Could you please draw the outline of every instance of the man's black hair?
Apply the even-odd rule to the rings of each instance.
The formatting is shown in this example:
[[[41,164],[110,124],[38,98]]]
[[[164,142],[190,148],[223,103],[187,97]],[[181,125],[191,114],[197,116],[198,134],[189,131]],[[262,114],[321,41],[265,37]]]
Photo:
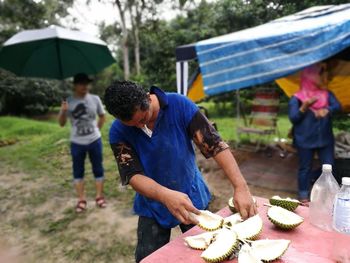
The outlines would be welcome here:
[[[148,93],[142,86],[130,81],[114,81],[105,91],[104,98],[104,102],[106,106],[107,111],[112,115],[117,118],[124,121],[128,121],[132,119],[133,114],[139,109],[143,111],[147,110],[150,106]]]

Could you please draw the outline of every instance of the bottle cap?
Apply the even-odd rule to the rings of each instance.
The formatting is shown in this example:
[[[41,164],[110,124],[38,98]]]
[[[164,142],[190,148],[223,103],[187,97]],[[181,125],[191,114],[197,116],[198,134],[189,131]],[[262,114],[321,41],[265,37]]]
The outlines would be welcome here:
[[[350,185],[350,177],[343,177],[342,180],[342,185]]]
[[[331,173],[332,169],[332,165],[328,164],[323,164],[322,167],[322,171],[330,171]]]

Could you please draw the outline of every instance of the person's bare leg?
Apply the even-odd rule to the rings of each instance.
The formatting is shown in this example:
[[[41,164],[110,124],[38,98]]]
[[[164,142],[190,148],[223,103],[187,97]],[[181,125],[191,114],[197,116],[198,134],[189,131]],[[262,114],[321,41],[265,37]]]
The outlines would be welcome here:
[[[97,180],[95,181],[96,189],[96,198],[103,197],[103,180]]]
[[[78,197],[78,202],[76,208],[76,212],[79,213],[84,211],[85,209],[86,211],[87,204],[85,198],[84,186],[84,182],[83,180],[79,180],[74,182],[74,186],[76,190]]]
[[[106,207],[106,203],[103,194],[103,180],[97,180],[95,181],[96,189],[96,204],[101,208],[102,208]]]
[[[84,183],[84,181],[82,180],[78,180],[80,181],[75,181],[74,184],[78,197],[79,202],[80,201],[85,200]]]

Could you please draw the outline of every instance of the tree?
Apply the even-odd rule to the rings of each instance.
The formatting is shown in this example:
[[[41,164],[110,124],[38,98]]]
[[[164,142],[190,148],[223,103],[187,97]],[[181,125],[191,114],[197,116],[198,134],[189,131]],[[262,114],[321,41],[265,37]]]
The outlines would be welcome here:
[[[126,21],[126,12],[128,8],[128,3],[126,0],[124,3],[119,0],[115,0],[114,2],[118,9],[118,10],[120,17],[121,26],[122,32],[122,44],[123,56],[123,60],[124,68],[123,66],[124,72],[124,79],[129,79],[130,71],[129,54],[128,35],[128,31]]]
[[[136,75],[140,75],[141,71],[140,58],[140,47],[139,30],[141,23],[141,19],[142,13],[141,15],[142,10],[144,10],[146,5],[144,1],[135,1],[131,0],[128,6],[128,7],[131,20],[132,30],[133,35],[134,39],[134,51],[135,63]]]
[[[61,88],[57,81],[49,81],[36,79],[20,78],[6,71],[0,69],[0,114],[36,114],[46,112],[50,106],[55,105],[65,96],[66,91]],[[0,17],[0,47],[6,40],[19,31],[27,29],[41,28],[53,24],[59,24],[60,17],[67,16],[67,8],[72,5],[73,0],[43,0],[39,2],[31,0],[2,0],[0,3],[1,16]]]
[[[0,44],[2,43],[15,33],[22,30],[29,29],[39,28],[47,26],[51,24],[59,24],[59,18],[67,15],[67,8],[73,4],[73,0],[43,0],[38,3],[32,0],[2,0],[0,3],[1,16],[0,17]]]
[[[259,25],[280,17],[294,13],[315,5],[327,4],[337,4],[344,3],[347,1],[329,1],[321,0],[315,1],[261,0],[219,0],[215,2],[200,1],[198,4],[191,8],[184,9],[183,13],[171,21],[149,20],[144,21],[140,27],[141,57],[142,74],[146,77],[141,79],[148,85],[156,84],[167,90],[176,91],[175,60],[175,50],[177,46],[196,42],[205,39]],[[197,63],[192,61],[190,66]]]

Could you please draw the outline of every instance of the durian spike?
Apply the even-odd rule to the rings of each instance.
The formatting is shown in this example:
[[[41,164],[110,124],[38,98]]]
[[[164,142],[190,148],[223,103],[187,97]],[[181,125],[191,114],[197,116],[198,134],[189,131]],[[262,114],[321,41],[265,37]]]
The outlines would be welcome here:
[[[298,203],[301,207],[302,206],[308,207],[308,204],[304,203],[303,203],[299,201]],[[270,204],[264,203],[263,205],[265,206],[272,207],[272,205]]]

